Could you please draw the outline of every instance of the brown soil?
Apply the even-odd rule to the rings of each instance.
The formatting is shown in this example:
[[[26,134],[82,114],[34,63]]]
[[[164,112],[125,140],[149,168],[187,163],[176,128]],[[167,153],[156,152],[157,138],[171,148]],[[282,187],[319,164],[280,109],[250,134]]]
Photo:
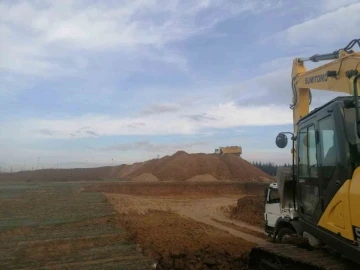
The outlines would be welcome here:
[[[126,177],[130,174],[132,173],[144,165],[147,162],[140,162],[130,165],[126,165],[124,164],[120,166],[119,170],[116,171],[115,177],[118,178],[122,179]]]
[[[263,230],[254,226],[249,225],[241,221],[229,219],[221,210],[223,206],[234,204],[241,193],[240,189],[244,187],[244,183],[210,182],[212,183],[176,182],[140,183],[131,182],[114,185],[101,185],[97,187],[103,192],[105,188],[111,193],[104,193],[119,215],[119,224],[129,232],[129,239],[139,244],[142,252],[157,261],[159,269],[246,269],[247,254],[254,245],[266,243]]]
[[[139,243],[144,254],[150,256],[158,261],[157,269],[246,269],[247,257],[249,251],[254,245],[246,241],[239,238],[235,238],[228,233],[208,225],[189,219],[182,217],[175,213],[151,210],[145,215],[134,213],[128,215],[124,214],[120,216],[119,221],[122,226],[129,232],[129,240],[133,240]]]
[[[246,269],[247,255],[252,247],[266,242],[260,235],[264,230],[237,220],[232,220],[221,211],[222,207],[230,205],[235,206],[237,199],[249,192],[260,194],[266,184],[257,182],[247,183],[222,181],[210,182],[142,182],[98,183],[86,188],[87,183],[58,183],[52,186],[47,183],[37,190],[27,189],[18,194],[18,189],[14,187],[13,197],[0,200],[6,211],[0,211],[1,217],[8,223],[9,229],[0,232],[0,269],[41,269],[45,268],[58,269],[139,269],[155,262],[158,269]],[[30,220],[26,224],[21,220]],[[103,195],[98,192],[108,191]],[[11,216],[6,212],[11,209]],[[34,184],[26,184],[33,188]]]
[[[219,181],[216,178],[211,175],[207,174],[203,174],[205,175],[198,175],[190,178],[185,181],[189,182],[210,182]]]
[[[157,196],[145,196],[118,194],[106,194],[106,196],[117,212],[121,214],[132,214],[133,212],[143,214],[147,214],[148,212],[153,210],[158,211],[173,212],[179,214],[184,217],[218,228],[231,234],[253,243],[260,244],[265,243],[263,239],[240,231],[230,227],[214,221],[214,219],[226,222],[230,222],[240,227],[245,227],[253,231],[256,231],[263,234],[263,228],[259,228],[238,220],[232,220],[221,211],[221,206],[228,205],[235,201],[237,196],[229,194],[216,196],[205,196],[202,194],[193,194],[190,196],[177,195]]]
[[[0,181],[11,181],[15,180],[24,181],[84,181],[114,179],[131,180],[137,177],[143,178],[143,174],[151,174],[161,181],[183,181],[197,177],[202,180],[205,178],[213,181],[214,179],[223,180],[228,180],[244,182],[254,181],[261,182],[272,181],[268,175],[245,160],[238,156],[230,154],[221,155],[215,154],[189,154],[183,151],[179,151],[171,156],[166,156],[160,159],[155,159],[130,165],[123,164],[119,166],[92,168],[68,169],[50,169],[0,174]]]
[[[116,193],[136,195],[156,196],[179,195],[184,195],[188,197],[194,195],[201,195],[209,197],[210,196],[225,194],[234,194],[232,195],[247,194],[254,195],[263,193],[264,188],[268,186],[266,183],[255,183],[225,182],[220,181],[214,182],[186,182],[145,182],[141,183],[135,182],[103,183],[94,184],[85,188],[86,191],[92,191],[110,193]]]
[[[155,182],[160,180],[157,177],[150,173],[145,173],[143,174],[142,174],[133,178],[132,177],[132,181],[147,182]]]
[[[232,222],[228,222],[215,219],[211,219],[213,220],[216,222],[217,222],[226,226],[242,232],[267,240],[268,238],[263,232],[255,231],[246,227],[239,226],[235,224]]]
[[[230,215],[230,217],[234,219],[238,219],[250,224],[262,227],[264,226],[264,200],[263,196],[249,196],[238,199],[237,204],[236,206],[232,208]]]
[[[44,240],[27,240],[32,238],[36,239],[42,236],[50,235],[52,231],[60,231],[67,228],[71,231],[75,232],[83,229],[87,230],[86,226],[94,226],[104,227],[109,225],[118,226],[117,220],[112,217],[84,222],[75,223],[53,226],[46,226],[34,228],[27,228],[22,231],[19,229],[9,230],[0,234],[1,241],[6,244],[7,249],[0,259],[1,269],[14,269],[15,265],[20,266],[18,269],[55,269],[107,269],[113,267],[119,266],[124,264],[124,258],[135,264],[137,260],[144,260],[140,255],[136,256],[134,251],[118,250],[122,252],[123,258],[114,252],[105,254],[107,250],[111,251],[115,247],[129,245],[127,233],[122,231],[115,233],[84,237],[52,238]],[[6,259],[13,263],[6,263],[5,254],[14,249],[17,249],[11,253],[14,258]],[[9,244],[14,239],[23,236],[23,240],[13,244]],[[129,262],[125,262],[125,267],[129,267]],[[143,266],[141,269],[150,269]],[[148,262],[148,266],[150,266],[150,259]],[[35,265],[44,267],[34,267]],[[5,250],[0,248],[1,252]],[[84,257],[80,258],[83,253]]]

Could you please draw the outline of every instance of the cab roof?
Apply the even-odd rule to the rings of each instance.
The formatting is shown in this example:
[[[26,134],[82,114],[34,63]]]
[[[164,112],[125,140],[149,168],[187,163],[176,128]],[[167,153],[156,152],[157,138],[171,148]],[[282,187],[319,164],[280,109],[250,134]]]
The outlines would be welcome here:
[[[277,183],[271,183],[270,186],[270,188],[277,189],[278,187]]]
[[[333,105],[341,103],[342,104],[345,102],[343,101],[348,101],[350,102],[354,100],[354,97],[352,96],[340,96],[342,97],[337,97],[328,102],[321,106],[312,110],[309,114],[299,120],[297,124],[298,124],[307,119],[316,113],[331,105],[333,106]]]

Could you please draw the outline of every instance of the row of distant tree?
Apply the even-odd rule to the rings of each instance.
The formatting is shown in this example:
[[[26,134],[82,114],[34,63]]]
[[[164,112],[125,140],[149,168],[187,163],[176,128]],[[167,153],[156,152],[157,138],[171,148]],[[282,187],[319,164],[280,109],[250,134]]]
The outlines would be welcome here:
[[[293,165],[286,163],[283,165],[276,165],[270,162],[258,162],[254,161],[256,162],[251,162],[253,163],[251,164],[260,169],[266,173],[271,176],[275,176],[278,167],[290,167]]]

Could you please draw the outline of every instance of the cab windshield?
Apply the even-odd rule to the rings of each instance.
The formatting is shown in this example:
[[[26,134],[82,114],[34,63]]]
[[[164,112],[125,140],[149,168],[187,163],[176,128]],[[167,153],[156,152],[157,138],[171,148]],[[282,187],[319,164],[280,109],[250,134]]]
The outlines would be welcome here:
[[[350,150],[351,160],[355,167],[359,166],[360,164],[360,139],[357,134],[355,108],[344,108],[344,117],[345,125],[346,137],[348,141],[350,146]]]
[[[278,189],[271,188],[270,191],[268,201],[268,203],[279,203],[280,201],[280,196],[278,190]]]

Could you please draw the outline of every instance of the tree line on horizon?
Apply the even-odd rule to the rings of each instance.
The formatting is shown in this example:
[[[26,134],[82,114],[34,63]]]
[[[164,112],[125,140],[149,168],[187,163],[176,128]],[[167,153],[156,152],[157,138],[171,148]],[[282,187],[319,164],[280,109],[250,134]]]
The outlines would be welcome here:
[[[277,168],[282,167],[289,167],[293,166],[289,163],[285,163],[284,165],[280,165],[280,166],[270,162],[260,162],[254,161],[253,160],[252,165],[260,169],[266,173],[271,176],[276,176],[276,174]]]

